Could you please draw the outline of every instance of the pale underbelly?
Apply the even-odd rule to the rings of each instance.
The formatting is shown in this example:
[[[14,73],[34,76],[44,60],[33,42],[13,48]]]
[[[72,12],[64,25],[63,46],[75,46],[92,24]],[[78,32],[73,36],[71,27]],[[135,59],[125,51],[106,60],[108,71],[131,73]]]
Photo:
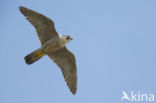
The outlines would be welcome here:
[[[42,50],[44,53],[45,54],[53,53],[54,52],[64,47],[65,45],[65,43],[57,39],[53,39],[55,38],[48,40],[47,42],[42,45]]]
[[[54,52],[60,49],[66,45],[61,45],[60,41],[56,40],[50,40],[47,42],[43,45],[42,44],[42,49],[45,54],[53,53]]]
[[[62,46],[60,45],[51,45],[43,49],[43,52],[46,54],[52,53],[62,48]]]

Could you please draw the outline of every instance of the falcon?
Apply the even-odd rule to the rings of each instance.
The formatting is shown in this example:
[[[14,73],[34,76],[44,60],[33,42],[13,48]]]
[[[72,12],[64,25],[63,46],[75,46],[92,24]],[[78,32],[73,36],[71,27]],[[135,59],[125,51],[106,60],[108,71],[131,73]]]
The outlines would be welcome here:
[[[29,65],[35,62],[41,58],[46,55],[53,61],[54,61],[61,70],[68,87],[72,93],[72,94],[76,94],[77,86],[77,72],[75,56],[68,50],[65,46],[68,42],[72,40],[72,38],[71,36],[63,35],[58,34],[55,29],[53,21],[47,17],[39,13],[29,9],[22,6],[20,6],[19,9],[20,11],[26,18],[34,27],[36,31],[38,36],[41,43],[41,47],[38,49],[29,54],[24,58],[26,63]]]

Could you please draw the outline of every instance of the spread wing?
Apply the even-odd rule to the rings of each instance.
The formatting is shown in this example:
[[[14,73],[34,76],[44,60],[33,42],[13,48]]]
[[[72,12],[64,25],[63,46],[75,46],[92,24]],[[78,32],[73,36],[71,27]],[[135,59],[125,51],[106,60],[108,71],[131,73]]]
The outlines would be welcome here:
[[[55,29],[53,21],[51,20],[47,17],[41,14],[27,8],[20,6],[19,9],[21,12],[27,19],[35,28],[38,35],[39,39],[41,43],[42,44],[48,40],[54,37],[58,36],[58,35]]]
[[[63,48],[53,53],[47,55],[60,67],[66,82],[70,90],[73,94],[75,94],[77,89],[77,76],[76,61],[74,55],[69,51],[68,51],[66,47]]]

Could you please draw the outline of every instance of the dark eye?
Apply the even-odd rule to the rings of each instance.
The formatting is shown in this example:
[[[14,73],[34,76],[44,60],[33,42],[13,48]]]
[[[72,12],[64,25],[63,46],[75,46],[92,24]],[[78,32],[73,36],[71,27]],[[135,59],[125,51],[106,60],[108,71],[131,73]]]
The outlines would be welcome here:
[[[66,40],[67,38],[67,40],[71,38],[68,36],[67,36]]]

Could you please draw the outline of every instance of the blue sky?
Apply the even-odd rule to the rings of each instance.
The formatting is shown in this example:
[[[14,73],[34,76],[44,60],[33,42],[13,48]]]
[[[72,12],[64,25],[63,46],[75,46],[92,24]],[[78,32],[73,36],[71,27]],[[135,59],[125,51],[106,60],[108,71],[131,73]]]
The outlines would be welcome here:
[[[156,75],[156,0],[76,0],[9,0],[1,0],[0,9],[1,14],[0,19],[1,24],[0,29],[1,33],[0,38],[1,47],[0,54],[1,58],[0,59],[1,64],[0,71],[0,103],[59,103],[63,102],[68,103],[112,103],[129,102],[127,101],[121,101],[122,93],[123,90],[130,94],[131,90],[135,92],[139,91],[142,93],[153,93],[156,97],[156,85],[155,81]],[[23,57],[41,46],[40,44],[34,28],[24,17],[18,10],[18,6],[24,6],[46,15],[54,21],[56,29],[60,34],[72,36],[75,39],[66,46],[75,54],[77,63],[78,75],[78,86],[77,93],[74,97],[70,92],[64,81],[62,74],[58,67],[46,56],[37,62],[31,65],[26,65]]]

